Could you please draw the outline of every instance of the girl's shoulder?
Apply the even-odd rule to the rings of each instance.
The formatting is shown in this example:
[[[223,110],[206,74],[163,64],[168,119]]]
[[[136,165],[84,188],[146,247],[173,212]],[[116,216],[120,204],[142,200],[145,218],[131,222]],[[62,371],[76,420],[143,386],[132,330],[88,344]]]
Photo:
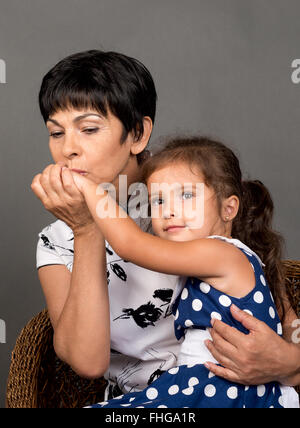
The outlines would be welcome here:
[[[255,252],[242,242],[239,240],[235,238],[228,238],[220,235],[212,235],[207,237],[207,239],[217,239],[228,243],[238,248],[246,255],[251,258],[253,257],[256,262],[257,263],[262,267],[266,266],[265,265],[260,258]]]
[[[217,235],[207,237],[210,238],[225,242],[236,248],[234,252],[234,257],[225,258],[228,264],[227,275],[221,278],[215,277],[205,278],[204,280],[220,291],[237,298],[242,298],[245,296],[255,288],[256,284],[257,275],[262,273],[262,268],[264,265],[258,255],[241,241],[240,240]],[[197,278],[202,280],[204,278]]]

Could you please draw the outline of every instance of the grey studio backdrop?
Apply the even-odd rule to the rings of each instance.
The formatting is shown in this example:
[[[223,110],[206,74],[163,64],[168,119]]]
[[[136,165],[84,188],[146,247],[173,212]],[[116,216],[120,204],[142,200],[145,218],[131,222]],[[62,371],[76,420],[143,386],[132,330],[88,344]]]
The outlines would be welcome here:
[[[245,177],[259,178],[270,188],[276,207],[275,224],[286,240],[285,258],[299,259],[299,186],[300,84],[292,81],[292,61],[300,57],[300,0],[164,0],[4,0],[0,0],[0,55],[2,68],[0,74],[0,138],[1,238],[0,243],[1,257],[0,314],[2,333],[5,326],[5,343],[0,343],[0,407],[4,406],[5,389],[11,354],[18,334],[27,321],[44,308],[45,304],[35,269],[35,253],[38,234],[44,226],[55,220],[42,206],[31,191],[30,184],[34,175],[41,171],[51,162],[47,141],[48,136],[38,110],[37,96],[42,76],[60,59],[74,52],[96,48],[119,51],[140,59],[150,70],[154,77],[159,95],[156,125],[151,142],[153,148],[157,138],[168,134],[197,132],[221,139],[230,144],[239,154]]]

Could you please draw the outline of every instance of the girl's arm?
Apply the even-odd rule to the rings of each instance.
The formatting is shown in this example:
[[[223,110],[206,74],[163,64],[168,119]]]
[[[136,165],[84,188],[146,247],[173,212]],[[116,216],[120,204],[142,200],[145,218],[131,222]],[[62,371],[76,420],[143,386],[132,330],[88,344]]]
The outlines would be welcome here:
[[[81,176],[74,179],[79,184],[84,195],[87,204],[95,222],[99,227],[105,238],[110,244],[118,255],[124,259],[147,269],[168,274],[187,276],[216,277],[225,277],[233,261],[240,261],[240,252],[234,247],[222,241],[207,239],[198,239],[193,241],[177,242],[162,239],[142,231],[117,203],[104,190],[85,178]],[[103,209],[110,213],[103,219]]]

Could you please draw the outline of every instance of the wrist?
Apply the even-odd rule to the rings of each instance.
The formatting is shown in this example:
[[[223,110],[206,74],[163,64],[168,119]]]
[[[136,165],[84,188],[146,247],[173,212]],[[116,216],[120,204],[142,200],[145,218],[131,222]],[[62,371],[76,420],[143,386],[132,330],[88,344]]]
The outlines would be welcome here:
[[[300,347],[294,344],[295,343],[290,343],[286,342],[287,346],[287,349],[284,356],[283,362],[285,365],[285,373],[282,373],[278,380],[281,384],[291,386],[296,386],[300,384]]]
[[[94,221],[91,221],[91,222],[81,226],[76,227],[76,229],[73,229],[74,238],[75,240],[82,239],[87,239],[89,240],[93,238],[94,239],[98,238],[104,240],[103,234],[102,234],[100,229],[99,229]]]

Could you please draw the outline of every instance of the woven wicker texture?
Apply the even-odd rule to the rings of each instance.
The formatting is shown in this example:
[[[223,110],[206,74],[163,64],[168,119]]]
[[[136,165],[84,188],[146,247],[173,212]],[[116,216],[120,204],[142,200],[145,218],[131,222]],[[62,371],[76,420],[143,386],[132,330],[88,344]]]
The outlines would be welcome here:
[[[53,344],[53,330],[49,319],[47,310],[44,310],[35,317],[24,327],[19,336],[12,354],[11,363],[7,385],[6,404],[6,408],[80,408],[86,405],[92,404],[103,400],[104,391],[106,383],[103,378],[95,380],[91,380],[80,378],[69,366],[58,359],[54,351]]]
[[[46,309],[31,320],[20,333],[13,351],[7,386],[6,403],[6,408],[80,408],[86,405],[102,401],[105,387],[105,382],[103,378],[95,380],[89,380],[81,378],[66,364],[62,362],[56,357],[53,347],[53,330]],[[286,272],[286,285],[291,304],[300,319],[300,261],[289,261],[283,261]],[[300,394],[300,387],[296,389]]]

